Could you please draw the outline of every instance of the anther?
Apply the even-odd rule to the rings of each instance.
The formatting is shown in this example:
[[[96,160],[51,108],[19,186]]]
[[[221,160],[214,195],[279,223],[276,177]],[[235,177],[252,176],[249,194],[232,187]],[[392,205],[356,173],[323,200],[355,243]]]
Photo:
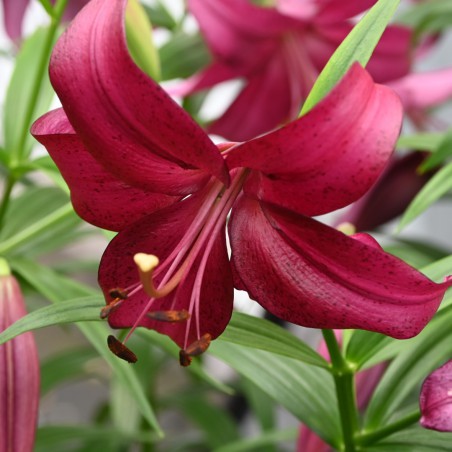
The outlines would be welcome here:
[[[152,311],[145,314],[151,319],[165,322],[169,322],[173,323],[187,321],[191,315],[185,310],[178,311],[174,310],[169,310],[167,311]]]
[[[107,339],[108,346],[111,352],[120,358],[130,363],[137,363],[137,356],[127,347],[114,336],[110,334]]]
[[[109,295],[113,299],[108,302],[108,304],[102,308],[100,314],[100,318],[103,319],[107,318],[112,312],[118,308],[127,297],[127,292],[119,288],[114,288],[109,291]]]
[[[198,356],[205,352],[209,346],[212,338],[210,333],[205,333],[201,338],[197,340],[192,343],[184,350],[180,350],[179,355],[180,366],[186,367],[190,365],[193,356]]]

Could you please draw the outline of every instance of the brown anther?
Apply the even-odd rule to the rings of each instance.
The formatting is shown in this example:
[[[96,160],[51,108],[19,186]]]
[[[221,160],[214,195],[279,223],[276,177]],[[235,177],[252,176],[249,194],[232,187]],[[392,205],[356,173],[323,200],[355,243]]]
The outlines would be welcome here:
[[[100,312],[100,318],[103,319],[107,318],[114,310],[116,310],[123,301],[122,299],[116,298],[103,307]]]
[[[210,333],[205,333],[201,338],[197,340],[192,343],[184,350],[180,350],[179,355],[180,366],[186,367],[190,365],[191,361],[191,357],[200,355],[206,351],[210,344],[212,338]]]
[[[107,339],[108,346],[111,352],[120,358],[130,363],[137,363],[137,356],[127,347],[114,336],[110,334]]]
[[[191,363],[192,359],[185,351],[186,350],[180,350],[179,355],[179,359],[180,365],[184,367],[188,367]]]
[[[145,314],[151,319],[165,322],[169,322],[173,323],[185,321],[189,319],[190,315],[187,310],[176,311],[178,310],[169,310],[167,311],[152,311]]]
[[[114,288],[109,291],[109,295],[113,300],[118,299],[124,300],[127,299],[128,295],[126,291],[120,288]]]

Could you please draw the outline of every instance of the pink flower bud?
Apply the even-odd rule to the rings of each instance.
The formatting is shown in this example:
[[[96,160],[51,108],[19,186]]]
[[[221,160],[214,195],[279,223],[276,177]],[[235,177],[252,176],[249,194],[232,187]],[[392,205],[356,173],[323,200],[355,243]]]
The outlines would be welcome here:
[[[27,452],[32,451],[34,441],[38,411],[39,393],[39,367],[37,350],[33,335],[29,332],[19,336],[12,340],[0,346],[0,452]],[[9,273],[9,269],[0,260],[0,332],[5,329],[26,314],[24,302],[19,286],[15,278]]]

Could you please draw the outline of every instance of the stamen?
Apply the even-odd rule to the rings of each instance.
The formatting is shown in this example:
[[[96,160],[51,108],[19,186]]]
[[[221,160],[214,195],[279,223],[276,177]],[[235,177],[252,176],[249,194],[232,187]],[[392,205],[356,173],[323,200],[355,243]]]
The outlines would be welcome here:
[[[110,351],[118,357],[130,363],[136,363],[137,359],[136,355],[127,347],[114,336],[110,334],[107,339],[107,343]]]
[[[205,352],[209,346],[212,338],[211,334],[205,333],[201,338],[197,340],[192,343],[184,350],[180,350],[179,355],[180,366],[186,367],[190,365],[193,356],[198,356]]]
[[[169,322],[173,323],[186,321],[190,316],[189,312],[185,310],[178,311],[174,310],[169,310],[167,311],[152,311],[145,314],[151,319],[165,322]]]
[[[114,288],[109,291],[109,295],[113,299],[109,301],[107,305],[102,308],[100,314],[100,318],[103,319],[107,318],[111,313],[117,309],[128,296],[127,292],[125,290],[118,288]]]

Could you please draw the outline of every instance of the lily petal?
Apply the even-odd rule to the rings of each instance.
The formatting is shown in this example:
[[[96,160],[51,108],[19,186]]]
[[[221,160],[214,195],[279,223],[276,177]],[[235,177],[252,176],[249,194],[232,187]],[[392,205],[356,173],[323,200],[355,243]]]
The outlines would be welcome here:
[[[29,0],[3,0],[3,11],[5,27],[6,32],[12,41],[18,41],[22,36],[21,32],[24,15],[27,7],[29,3]]]
[[[126,43],[124,19],[127,0],[93,0],[77,16],[56,45],[51,58],[50,69],[51,80],[71,124],[90,153],[106,168],[118,177],[134,185],[139,185],[150,190],[176,195],[187,194],[199,188],[207,176],[213,175],[228,185],[229,177],[222,156],[204,131],[158,85],[138,68],[129,54]],[[166,160],[167,164],[165,174],[154,173],[155,164],[162,168]]]
[[[374,84],[367,72],[356,63],[328,96],[306,115],[278,130],[235,147],[228,155],[227,162],[230,167],[246,167],[254,170],[243,187],[246,193],[259,199],[309,216],[323,214],[345,206],[362,196],[374,183],[388,161],[399,133],[402,119],[402,108],[396,95],[386,87]]]
[[[437,105],[452,97],[452,68],[445,69],[421,73],[413,73],[392,82],[389,85],[400,97],[405,108],[408,110],[429,108]]]
[[[156,255],[162,263],[180,241],[199,209],[202,197],[196,195],[175,205],[170,206],[137,222],[119,233],[108,246],[102,258],[99,271],[99,282],[106,295],[114,287],[126,288],[138,282],[138,273],[132,257],[139,252]],[[198,339],[195,323],[199,322],[200,334],[210,333],[213,339],[218,337],[225,328],[232,314],[233,287],[226,245],[224,229],[219,235],[209,256],[202,280],[200,303],[197,314],[192,311],[188,344]],[[189,310],[190,300],[195,284],[195,280],[199,267],[199,257],[192,266],[188,274],[176,289],[167,296],[155,300],[150,310]],[[125,328],[133,325],[149,300],[149,296],[140,291],[134,295],[129,296],[120,307],[109,315],[108,320],[112,328]],[[182,348],[186,346],[185,341],[186,323],[171,323],[155,321],[145,316],[140,325],[168,335]],[[161,275],[155,278],[157,283],[162,279]]]
[[[375,4],[377,0],[348,0],[346,3],[341,0],[317,0],[316,3],[318,4],[319,10],[315,19],[315,23],[329,24],[341,21],[355,16],[365,11]]]
[[[452,279],[438,285],[395,257],[362,240],[357,240],[312,219],[262,204],[244,196],[234,209],[229,228],[234,268],[251,297],[276,316],[303,326],[319,328],[358,328],[382,333],[399,339],[412,337],[422,330],[435,313],[447,288],[452,284]]]
[[[244,141],[251,137],[259,135],[264,130],[272,130],[290,110],[291,102],[290,92],[287,88],[290,84],[285,71],[280,70],[286,64],[283,54],[274,54],[263,70],[248,79],[246,86],[240,93],[224,114],[209,127],[208,131],[235,141]],[[271,103],[271,99],[279,99],[270,111],[266,107]]]
[[[45,146],[61,172],[71,191],[71,198],[74,208],[80,217],[96,226],[114,231],[118,231],[146,215],[173,203],[178,201],[181,197],[174,197],[148,191],[128,185],[104,169],[87,151],[74,131],[62,109],[58,109],[50,112],[36,121],[31,130],[36,139]]]
[[[444,432],[452,432],[452,359],[429,375],[424,382],[421,390],[420,399],[420,408],[422,415],[420,422],[422,426],[426,428]]]

